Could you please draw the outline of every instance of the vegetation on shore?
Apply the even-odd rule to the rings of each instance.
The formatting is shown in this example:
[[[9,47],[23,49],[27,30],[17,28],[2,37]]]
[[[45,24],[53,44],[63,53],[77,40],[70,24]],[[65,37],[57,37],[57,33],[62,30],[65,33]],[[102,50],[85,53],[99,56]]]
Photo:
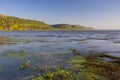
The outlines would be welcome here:
[[[81,26],[82,25],[74,25],[64,24],[50,25],[45,23],[41,21],[32,20],[20,18],[10,16],[0,15],[0,31],[20,31],[35,30],[89,30],[93,29],[93,28]]]

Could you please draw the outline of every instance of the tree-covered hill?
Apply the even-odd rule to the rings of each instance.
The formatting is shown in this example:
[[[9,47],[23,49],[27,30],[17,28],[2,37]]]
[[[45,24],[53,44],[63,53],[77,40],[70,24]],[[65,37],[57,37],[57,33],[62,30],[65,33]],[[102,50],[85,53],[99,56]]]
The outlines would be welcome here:
[[[81,25],[76,25],[64,24],[54,24],[56,25],[52,25],[52,27],[60,29],[61,29],[65,30],[63,29],[68,30],[92,30],[94,29],[90,27],[86,27]]]
[[[14,30],[41,30],[52,29],[52,27],[44,23],[44,22],[32,20],[25,19],[14,17],[8,16],[0,15],[0,30],[7,31],[11,30],[9,31]]]
[[[73,25],[65,24],[51,25],[45,23],[41,21],[32,20],[20,18],[14,17],[12,16],[0,15],[0,31],[11,31],[26,30],[90,30],[93,28],[90,28],[78,25]]]

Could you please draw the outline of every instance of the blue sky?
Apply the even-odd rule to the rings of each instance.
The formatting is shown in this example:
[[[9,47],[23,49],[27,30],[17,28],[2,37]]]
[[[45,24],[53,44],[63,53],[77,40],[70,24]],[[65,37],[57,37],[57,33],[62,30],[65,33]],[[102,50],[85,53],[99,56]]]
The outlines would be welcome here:
[[[120,0],[0,0],[0,14],[2,14],[19,17],[43,21],[49,24],[70,23],[68,24],[81,24],[89,27],[93,27],[97,29],[120,29]]]

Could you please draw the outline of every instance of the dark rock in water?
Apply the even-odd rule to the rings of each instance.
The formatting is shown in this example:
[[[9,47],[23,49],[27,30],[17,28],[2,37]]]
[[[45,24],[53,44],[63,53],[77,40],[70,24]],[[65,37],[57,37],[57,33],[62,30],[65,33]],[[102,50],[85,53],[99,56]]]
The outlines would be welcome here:
[[[119,57],[117,57],[105,54],[99,54],[98,57],[105,58],[115,59],[119,59]]]
[[[72,50],[73,55],[75,56],[79,56],[80,55],[79,51],[78,51],[74,49],[70,49],[68,50]]]
[[[120,43],[120,41],[116,41],[118,42],[113,42],[116,43]]]
[[[117,59],[113,61],[111,61],[120,65],[120,58],[118,59]]]

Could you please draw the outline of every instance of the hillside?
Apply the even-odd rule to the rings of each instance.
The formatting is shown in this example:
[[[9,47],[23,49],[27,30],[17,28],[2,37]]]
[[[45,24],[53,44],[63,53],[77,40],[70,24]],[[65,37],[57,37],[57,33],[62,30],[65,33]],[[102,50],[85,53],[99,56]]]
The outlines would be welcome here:
[[[60,29],[61,29],[65,30],[63,29],[68,30],[92,30],[94,29],[90,27],[86,27],[81,25],[76,25],[64,24],[54,24],[56,25],[52,25],[52,27]]]
[[[90,30],[94,28],[90,28],[78,25],[74,25],[64,24],[50,25],[45,23],[41,21],[32,20],[20,18],[15,17],[11,16],[0,15],[0,31],[11,31],[26,30]]]
[[[8,16],[0,15],[0,30],[7,31],[11,30],[9,31],[14,30],[41,30],[52,29],[52,27],[44,23],[44,22],[32,20],[25,19],[14,17]]]

